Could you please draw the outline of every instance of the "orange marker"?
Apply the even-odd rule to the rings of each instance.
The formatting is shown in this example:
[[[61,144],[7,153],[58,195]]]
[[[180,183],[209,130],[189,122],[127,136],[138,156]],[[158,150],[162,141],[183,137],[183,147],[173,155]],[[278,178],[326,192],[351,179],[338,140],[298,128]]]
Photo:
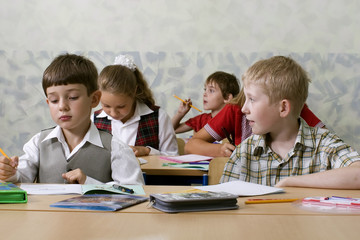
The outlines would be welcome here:
[[[186,102],[182,99],[175,95],[173,95],[173,96],[181,101],[186,104]],[[190,104],[190,108],[191,107],[197,110],[197,111],[202,112],[201,110]]]
[[[295,199],[249,199],[244,202],[247,204],[251,204],[268,203],[278,203],[289,202],[293,202],[299,199],[297,199],[297,198]]]

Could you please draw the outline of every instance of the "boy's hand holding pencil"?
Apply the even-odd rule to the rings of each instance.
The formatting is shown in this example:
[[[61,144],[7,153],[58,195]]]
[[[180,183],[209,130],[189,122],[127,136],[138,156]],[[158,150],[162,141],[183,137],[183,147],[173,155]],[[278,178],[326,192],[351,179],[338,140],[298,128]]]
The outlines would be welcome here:
[[[185,104],[186,104],[188,103],[184,100],[175,95],[173,95],[174,97],[181,101]],[[191,104],[189,104],[189,106],[195,109],[200,112],[202,112],[202,111]]]
[[[18,156],[11,158],[0,148],[0,151],[3,156],[0,156],[0,180],[5,180],[10,177],[14,175],[16,172],[16,171],[18,164]]]

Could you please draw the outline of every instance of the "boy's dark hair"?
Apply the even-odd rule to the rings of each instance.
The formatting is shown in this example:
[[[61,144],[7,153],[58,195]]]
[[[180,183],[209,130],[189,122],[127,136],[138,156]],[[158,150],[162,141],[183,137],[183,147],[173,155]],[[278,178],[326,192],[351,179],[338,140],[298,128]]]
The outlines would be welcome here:
[[[92,93],[98,89],[97,81],[98,73],[94,63],[90,60],[82,56],[67,53],[67,54],[60,55],[54,59],[51,63],[45,70],[43,74],[42,85],[45,94],[47,97],[46,90],[47,88],[53,86],[72,84],[82,84],[86,86],[88,96]]]
[[[229,94],[232,94],[234,98],[239,92],[240,91],[239,82],[235,75],[231,74],[221,71],[217,71],[208,76],[207,80],[206,80],[205,84],[212,83],[212,82],[217,83],[222,93],[224,99],[227,99]]]

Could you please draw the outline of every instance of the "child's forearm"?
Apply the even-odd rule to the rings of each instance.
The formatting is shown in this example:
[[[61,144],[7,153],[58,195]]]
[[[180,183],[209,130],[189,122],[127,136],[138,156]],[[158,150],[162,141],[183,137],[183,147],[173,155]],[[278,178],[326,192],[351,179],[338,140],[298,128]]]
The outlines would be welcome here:
[[[178,113],[174,115],[172,119],[172,124],[175,131],[176,129],[177,128],[178,128],[180,124],[180,122],[184,116],[185,115],[182,115]]]
[[[360,189],[360,162],[355,162],[352,166],[335,169],[330,170],[322,172],[305,175],[290,177],[284,179],[278,182],[275,186],[278,187],[307,187],[318,188],[341,189]]]
[[[191,138],[185,145],[185,153],[190,154],[196,154],[208,156],[217,157],[223,157],[221,150],[222,144],[216,144],[210,143],[204,140],[196,138]]]

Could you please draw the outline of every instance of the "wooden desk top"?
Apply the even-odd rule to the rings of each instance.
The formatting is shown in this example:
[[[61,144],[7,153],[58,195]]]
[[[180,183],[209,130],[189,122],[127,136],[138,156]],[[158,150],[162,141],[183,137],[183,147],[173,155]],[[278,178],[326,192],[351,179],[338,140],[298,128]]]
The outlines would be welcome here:
[[[182,176],[203,176],[203,174],[207,174],[207,171],[199,170],[195,169],[179,168],[174,167],[162,166],[164,162],[165,163],[169,163],[171,162],[166,160],[160,159],[158,155],[154,155],[150,156],[140,157],[148,161],[147,163],[141,165],[141,167],[142,171],[146,173],[148,175],[161,175]]]
[[[66,212],[38,212],[16,211],[1,211],[1,220],[0,230],[4,239],[36,239],[40,240],[87,239],[148,239],[152,240],[181,239],[246,239],[287,240],[322,239],[326,240],[355,239],[359,238],[358,224],[360,220],[360,216],[326,216],[292,215],[237,215],[225,214],[221,215],[195,214],[149,214],[141,213],[137,214],[127,213],[116,214],[112,213],[77,212],[70,213]]]
[[[357,239],[359,235],[358,226],[360,219],[360,214],[331,214],[306,211],[297,207],[290,203],[254,204],[245,205],[244,201],[249,197],[239,197],[238,202],[241,207],[237,210],[167,214],[152,208],[147,208],[147,202],[126,209],[115,212],[88,211],[56,208],[50,208],[48,204],[73,196],[67,195],[52,195],[48,196],[30,195],[28,204],[0,204],[0,211],[1,217],[0,232],[8,239],[62,239],[66,238],[77,239],[238,239],[242,237],[249,239],[322,239],[330,240],[335,239]],[[300,188],[285,188],[286,193],[261,196],[261,198],[300,198],[308,196],[330,196],[334,195],[343,196],[360,197],[360,191],[350,190],[335,190]],[[189,186],[144,186],[146,194],[189,189]]]
[[[236,210],[167,214],[152,208],[147,208],[147,202],[143,203],[115,212],[88,211],[71,209],[53,208],[49,207],[50,204],[60,200],[72,197],[71,195],[29,195],[29,202],[25,204],[0,204],[0,211],[1,217],[0,232],[8,239],[62,239],[66,238],[77,239],[238,239],[242,237],[249,239],[322,239],[330,240],[335,239],[357,239],[359,235],[358,226],[360,219],[360,214],[332,214],[307,211],[299,208],[290,203],[255,204],[245,205],[244,201],[249,197],[238,197],[238,203],[240,208]],[[360,190],[336,190],[301,188],[284,188],[287,193],[261,196],[261,198],[300,198],[312,196],[343,196],[360,197]],[[149,194],[184,190],[192,187],[187,186],[144,186],[145,192]]]
[[[198,212],[195,214],[216,215],[268,215],[338,215],[340,214],[330,214],[304,210],[297,207],[292,203],[279,203],[257,204],[245,204],[244,202],[249,198],[300,198],[315,196],[348,196],[360,198],[360,191],[356,190],[337,190],[323,189],[301,188],[284,188],[286,192],[285,193],[268,195],[253,197],[239,197],[238,200],[239,209],[234,210],[218,211]],[[0,212],[6,210],[13,211],[31,211],[54,212],[90,212],[87,210],[56,208],[48,206],[51,204],[77,195],[28,195],[28,204],[0,204]],[[116,214],[121,213],[141,213],[162,214],[166,214],[155,209],[147,207],[150,202],[146,202],[115,212]],[[189,186],[149,186],[145,185],[144,188],[147,197],[152,193],[160,193],[190,189],[193,187]],[[358,213],[354,214],[360,216],[360,213]],[[96,213],[100,211],[92,211]]]

